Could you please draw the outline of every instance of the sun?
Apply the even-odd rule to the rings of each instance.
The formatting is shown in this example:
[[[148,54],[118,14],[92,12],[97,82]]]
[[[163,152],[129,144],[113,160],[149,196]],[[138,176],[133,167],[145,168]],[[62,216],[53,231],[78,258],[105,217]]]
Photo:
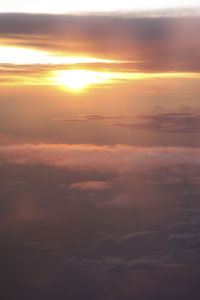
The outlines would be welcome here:
[[[80,90],[84,88],[89,85],[94,84],[103,83],[109,80],[112,77],[107,73],[90,71],[86,70],[68,70],[66,71],[55,71],[55,76],[54,81],[55,81],[60,84],[63,85],[69,89],[76,91]]]
[[[99,82],[97,80],[92,73],[92,72],[80,70],[72,70],[70,71],[66,71],[63,75],[63,79],[62,77],[63,83],[64,85],[69,88],[74,90],[78,90],[83,88],[88,84]]]

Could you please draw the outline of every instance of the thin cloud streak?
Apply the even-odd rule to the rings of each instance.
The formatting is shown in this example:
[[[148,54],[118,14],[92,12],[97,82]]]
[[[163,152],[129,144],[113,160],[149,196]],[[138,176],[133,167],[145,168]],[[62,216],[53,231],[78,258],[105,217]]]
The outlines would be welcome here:
[[[82,115],[75,117],[69,117],[57,118],[53,119],[56,121],[73,122],[82,122],[93,121],[110,120],[108,119],[129,118],[134,116],[120,115],[116,115],[98,114],[84,114],[86,115]]]
[[[84,181],[82,182],[78,182],[71,184],[68,188],[68,190],[73,190],[88,191],[98,191],[105,190],[111,188],[111,184],[107,182],[103,181]]]
[[[149,130],[157,132],[170,133],[200,133],[200,116],[199,114],[191,113],[163,113],[159,114],[156,114],[142,115],[136,118],[137,120],[133,122],[115,122],[111,123],[111,125],[129,129],[136,130]]]

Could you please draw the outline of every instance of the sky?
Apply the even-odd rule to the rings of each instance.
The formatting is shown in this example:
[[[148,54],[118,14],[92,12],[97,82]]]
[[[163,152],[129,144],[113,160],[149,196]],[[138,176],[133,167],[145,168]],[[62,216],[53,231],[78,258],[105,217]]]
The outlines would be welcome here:
[[[53,13],[51,14],[60,13],[73,13],[80,12],[78,13],[89,12],[106,12],[117,11],[121,12],[126,11],[142,11],[155,10],[185,8],[199,8],[200,4],[198,0],[159,0],[151,1],[147,0],[133,1],[132,0],[116,1],[111,0],[107,1],[96,1],[88,0],[82,1],[78,0],[66,2],[59,0],[55,2],[43,1],[36,0],[36,1],[31,0],[25,1],[27,0],[8,0],[1,5],[0,12],[15,12],[38,13]]]
[[[0,8],[0,210],[0,264],[1,298],[8,300],[67,300],[149,300],[153,299],[172,300],[198,300],[200,296],[199,280],[200,246],[200,107],[199,99],[200,93],[200,1],[72,1],[68,3],[59,0],[55,2],[11,0],[3,3]]]

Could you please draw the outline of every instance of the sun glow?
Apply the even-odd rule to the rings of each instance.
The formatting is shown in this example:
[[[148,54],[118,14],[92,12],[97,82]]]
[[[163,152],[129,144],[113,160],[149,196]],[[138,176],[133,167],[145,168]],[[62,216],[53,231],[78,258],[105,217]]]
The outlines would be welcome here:
[[[194,73],[153,73],[155,74],[147,73],[139,73],[135,72],[135,73],[129,72],[131,73],[113,72],[101,72],[86,70],[64,70],[60,71],[53,71],[54,76],[49,80],[54,84],[64,86],[71,90],[78,91],[90,86],[94,84],[105,84],[112,83],[110,84],[117,83],[130,82],[134,80],[145,80],[143,79],[149,80],[157,78],[195,78],[199,78],[199,75]]]
[[[17,47],[5,46],[0,46],[0,63],[19,64],[50,64],[54,65],[61,64],[76,64],[81,63],[85,64],[90,63],[112,63],[121,62],[119,61],[112,60],[97,58],[90,57],[64,56],[60,56],[60,54],[55,52],[51,53],[44,51],[35,50],[35,49]]]
[[[82,89],[88,85],[95,84],[104,83],[108,81],[112,78],[112,75],[108,73],[90,71],[86,70],[69,70],[67,71],[55,71],[55,77],[53,80],[57,83],[65,86],[70,89],[74,90],[78,90]]]

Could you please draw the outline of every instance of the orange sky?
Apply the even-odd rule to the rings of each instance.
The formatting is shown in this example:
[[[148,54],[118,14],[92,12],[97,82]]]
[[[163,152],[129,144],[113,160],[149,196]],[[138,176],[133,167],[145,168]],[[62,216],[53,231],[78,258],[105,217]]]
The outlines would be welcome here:
[[[8,14],[2,14],[0,22],[1,27],[0,31],[1,35],[0,57],[1,83],[5,85],[52,85],[57,84],[65,86],[73,90],[100,84],[117,84],[129,81],[157,78],[199,78],[199,53],[198,48],[200,43],[198,37],[199,19],[195,17],[171,18],[135,18],[115,16],[69,16],[30,15],[27,19],[26,15],[18,15],[14,18]],[[73,73],[75,83],[73,82]]]

